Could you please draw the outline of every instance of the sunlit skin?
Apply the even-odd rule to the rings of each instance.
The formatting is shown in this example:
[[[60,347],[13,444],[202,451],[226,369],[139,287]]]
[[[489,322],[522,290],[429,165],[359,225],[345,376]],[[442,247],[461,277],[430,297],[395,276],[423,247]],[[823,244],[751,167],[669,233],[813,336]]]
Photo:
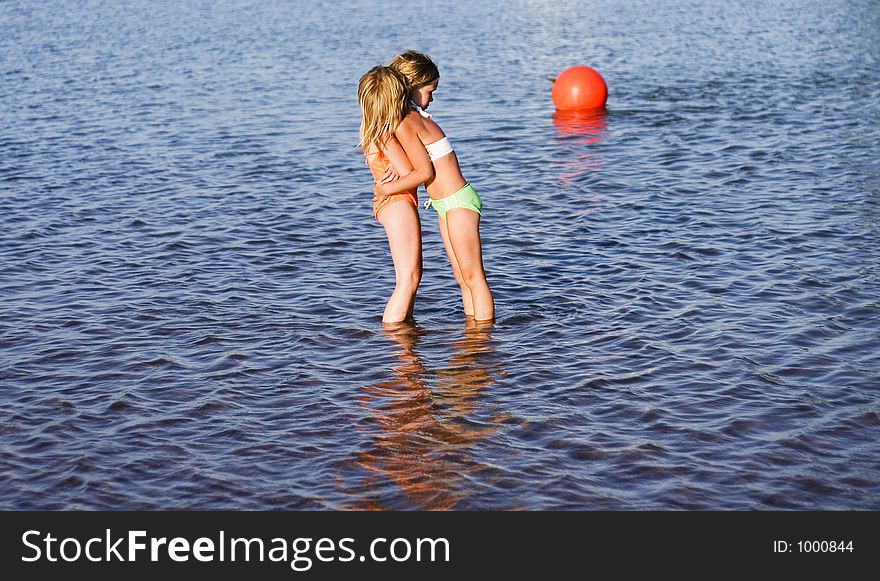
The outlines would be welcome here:
[[[382,319],[384,323],[393,323],[410,319],[413,314],[417,290],[422,277],[422,251],[421,228],[417,208],[407,203],[398,202],[389,204],[376,217],[385,230],[395,271],[395,287],[385,307]],[[412,172],[413,166],[399,142],[392,136],[384,145],[383,152],[390,162],[389,169],[406,175]],[[369,166],[379,151],[369,149],[366,153],[366,161]]]

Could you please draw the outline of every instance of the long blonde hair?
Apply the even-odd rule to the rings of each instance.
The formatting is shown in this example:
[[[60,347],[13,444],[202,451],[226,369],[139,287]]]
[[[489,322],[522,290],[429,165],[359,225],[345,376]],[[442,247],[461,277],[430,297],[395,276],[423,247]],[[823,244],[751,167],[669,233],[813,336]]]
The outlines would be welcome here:
[[[399,73],[389,67],[376,66],[361,77],[358,84],[358,98],[362,115],[360,130],[360,147],[365,154],[375,147],[381,149],[383,144],[395,131],[411,109],[406,81]]]
[[[403,52],[395,56],[388,66],[403,75],[406,80],[409,90],[418,89],[439,80],[440,76],[438,68],[428,55],[419,51],[410,49]]]

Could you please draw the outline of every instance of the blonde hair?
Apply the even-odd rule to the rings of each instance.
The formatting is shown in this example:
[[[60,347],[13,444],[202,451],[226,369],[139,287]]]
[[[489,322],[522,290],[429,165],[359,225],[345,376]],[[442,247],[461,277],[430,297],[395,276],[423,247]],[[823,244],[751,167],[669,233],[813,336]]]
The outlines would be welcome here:
[[[398,72],[405,77],[409,90],[418,89],[439,80],[440,76],[438,68],[428,55],[419,51],[410,49],[403,52],[394,57],[389,64],[390,67]]]
[[[409,103],[408,90],[405,79],[396,71],[388,67],[376,66],[362,76],[358,84],[358,98],[362,115],[360,130],[360,147],[365,153],[374,147],[381,148],[384,143],[395,131],[411,109]]]

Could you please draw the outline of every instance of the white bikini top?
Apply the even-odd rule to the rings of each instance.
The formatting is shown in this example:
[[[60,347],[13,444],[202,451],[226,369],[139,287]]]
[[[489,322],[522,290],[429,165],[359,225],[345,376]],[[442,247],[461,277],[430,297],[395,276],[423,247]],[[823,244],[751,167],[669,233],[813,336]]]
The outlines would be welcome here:
[[[448,138],[444,136],[443,138],[430,144],[426,144],[425,147],[432,162],[453,152],[454,150]],[[432,116],[421,108],[413,103],[412,106],[419,114],[426,118],[431,118]]]
[[[454,151],[454,150],[447,136],[433,143],[424,145],[432,162],[449,154]]]

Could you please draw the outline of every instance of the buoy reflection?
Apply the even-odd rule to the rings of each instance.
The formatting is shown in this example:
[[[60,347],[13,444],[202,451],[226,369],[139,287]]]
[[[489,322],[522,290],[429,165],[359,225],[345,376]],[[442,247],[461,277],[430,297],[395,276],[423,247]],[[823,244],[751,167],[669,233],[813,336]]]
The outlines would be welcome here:
[[[558,135],[563,137],[576,138],[577,143],[595,144],[601,141],[607,128],[606,109],[601,109],[592,111],[555,111],[553,115],[553,122]]]

